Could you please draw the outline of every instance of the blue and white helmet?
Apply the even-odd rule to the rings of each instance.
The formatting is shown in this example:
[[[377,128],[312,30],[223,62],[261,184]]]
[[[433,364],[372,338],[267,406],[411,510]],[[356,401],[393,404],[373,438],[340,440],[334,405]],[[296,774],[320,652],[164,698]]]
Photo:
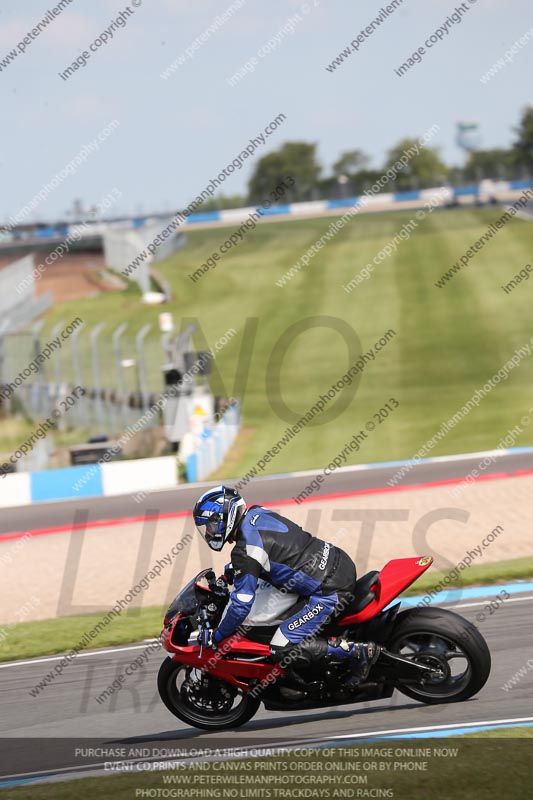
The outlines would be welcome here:
[[[216,551],[220,551],[233,532],[239,525],[246,511],[246,503],[237,491],[228,487],[218,486],[202,494],[196,503],[193,510],[193,515],[197,529],[210,548]]]

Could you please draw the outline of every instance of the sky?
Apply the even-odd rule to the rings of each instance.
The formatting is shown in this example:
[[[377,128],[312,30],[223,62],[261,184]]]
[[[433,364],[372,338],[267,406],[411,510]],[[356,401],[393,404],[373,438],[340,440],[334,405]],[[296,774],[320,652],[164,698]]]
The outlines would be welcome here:
[[[120,0],[74,0],[32,40],[17,46],[55,4],[46,0],[3,0],[0,12],[0,71],[3,120],[0,159],[1,186],[0,221],[14,215],[40,192],[42,196],[27,221],[62,219],[77,197],[88,207],[117,189],[120,196],[112,208],[117,215],[157,212],[184,207],[281,112],[287,119],[223,184],[224,194],[243,193],[256,161],[288,140],[315,142],[326,175],[341,151],[360,148],[372,157],[371,165],[379,169],[389,148],[406,135],[417,137],[436,124],[440,128],[430,143],[439,147],[448,164],[462,161],[454,139],[456,122],[472,119],[480,124],[483,148],[509,147],[522,109],[533,101],[529,78],[533,72],[533,8],[528,0],[466,0],[461,22],[456,24],[400,78],[394,71],[434,33],[461,4],[452,0],[404,0],[333,73],[325,69],[387,5],[386,0],[228,0],[130,0],[130,6]],[[84,160],[47,191],[40,191],[112,122],[112,130]],[[531,29],[531,38],[487,84],[480,77]],[[161,75],[205,31],[204,39],[166,80]],[[66,81],[60,76],[85,51],[91,55]],[[232,87],[228,80],[248,62],[250,71]],[[88,47],[107,29],[109,40],[91,52]],[[126,24],[109,29],[121,12]],[[5,57],[15,48],[19,54],[6,64]]]

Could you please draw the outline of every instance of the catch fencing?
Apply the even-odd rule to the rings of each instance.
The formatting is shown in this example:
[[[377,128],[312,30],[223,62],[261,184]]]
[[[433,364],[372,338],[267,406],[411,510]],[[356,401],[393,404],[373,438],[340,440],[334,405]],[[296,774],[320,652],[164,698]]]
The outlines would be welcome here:
[[[67,414],[57,419],[59,430],[81,428],[92,434],[114,434],[133,424],[159,399],[165,383],[163,367],[170,364],[180,371],[185,372],[186,353],[192,351],[192,335],[195,325],[190,325],[178,335],[157,333],[149,323],[132,330],[125,322],[112,328],[101,322],[90,328],[82,322],[64,339],[60,333],[67,328],[66,321],[60,321],[45,335],[38,331],[0,335],[0,403],[7,412],[21,410],[33,420],[47,417],[77,385],[86,390]],[[53,341],[60,341],[43,363],[36,363],[37,356],[47,350]],[[146,428],[158,426],[160,419],[155,415],[146,422]]]

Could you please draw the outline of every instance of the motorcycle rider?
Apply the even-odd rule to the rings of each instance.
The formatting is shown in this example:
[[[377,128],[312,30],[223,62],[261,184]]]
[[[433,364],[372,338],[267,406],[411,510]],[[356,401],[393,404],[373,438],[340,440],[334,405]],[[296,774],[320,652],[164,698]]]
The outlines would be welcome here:
[[[332,661],[350,659],[351,676],[344,685],[355,685],[366,678],[381,649],[374,643],[357,643],[338,637],[327,640],[319,635],[322,628],[329,622],[342,614],[352,600],[356,579],[355,564],[343,550],[313,536],[288,519],[271,510],[255,505],[248,509],[244,500],[236,490],[220,485],[203,494],[194,505],[193,514],[197,529],[212,550],[220,551],[227,542],[234,544],[230,560],[234,571],[234,588],[224,616],[215,630],[203,629],[198,640],[205,646],[215,647],[237,631],[248,615],[254,602],[258,580],[263,579],[277,587],[299,594],[306,601],[304,606],[279,626],[270,643],[271,653],[275,661],[282,661],[287,655],[294,666],[306,666],[325,659]]]

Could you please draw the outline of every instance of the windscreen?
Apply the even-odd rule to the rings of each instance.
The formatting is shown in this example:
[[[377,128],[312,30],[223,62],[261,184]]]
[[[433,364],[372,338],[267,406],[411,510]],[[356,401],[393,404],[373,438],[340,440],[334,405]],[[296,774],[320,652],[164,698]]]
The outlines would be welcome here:
[[[192,616],[198,612],[200,600],[208,589],[198,585],[205,581],[205,576],[212,568],[208,568],[199,573],[183,588],[175,598],[165,614],[165,623],[174,618],[176,614],[181,612],[184,616]]]

